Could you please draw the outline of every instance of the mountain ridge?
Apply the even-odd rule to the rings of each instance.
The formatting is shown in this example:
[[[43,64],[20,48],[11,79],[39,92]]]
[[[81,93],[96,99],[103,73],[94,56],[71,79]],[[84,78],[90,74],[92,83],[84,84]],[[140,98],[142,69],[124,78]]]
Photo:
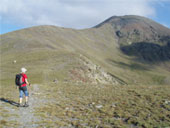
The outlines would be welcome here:
[[[83,73],[77,76],[77,74],[73,77],[78,77],[82,80],[78,80],[79,81],[89,78],[86,73],[87,69],[82,70],[84,64],[77,59],[81,55],[89,59],[95,65],[99,65],[106,73],[110,74],[119,81],[119,79],[125,83],[132,84],[148,84],[152,83],[161,84],[168,82],[165,80],[168,79],[169,71],[167,71],[169,63],[169,34],[168,36],[170,30],[154,22],[148,25],[144,23],[140,20],[136,23],[136,21],[131,18],[124,20],[121,27],[121,22],[119,23],[120,19],[128,17],[129,16],[121,17],[111,17],[110,24],[106,23],[99,27],[95,27],[87,29],[79,30],[67,28],[52,26],[43,26],[33,27],[1,35],[1,41],[0,45],[2,58],[2,70],[7,73],[5,70],[6,68],[15,67],[11,62],[14,60],[16,60],[22,64],[16,65],[16,69],[12,69],[12,73],[17,71],[15,70],[22,66],[28,66],[31,71],[31,75],[33,76],[38,73],[38,74],[42,74],[42,72],[32,69],[39,65],[42,68],[43,72],[48,72],[50,76],[54,77],[50,79],[59,79],[59,81],[64,81],[65,77],[71,80],[72,76],[69,76],[69,72],[74,70]],[[147,42],[144,44],[144,48],[150,46],[148,43],[153,43],[154,47],[148,47],[154,49],[156,45],[163,46],[167,46],[166,52],[162,52],[161,48],[154,52],[156,53],[160,51],[157,55],[159,59],[155,59],[155,54],[153,55],[149,51],[147,55],[143,54],[146,52],[139,52],[139,50],[130,50],[131,49],[141,49],[141,42]],[[63,73],[61,77],[60,75],[61,71],[57,71],[54,67],[57,65],[62,65],[61,59],[63,63],[68,68],[63,68]],[[23,52],[27,52],[25,56],[29,59],[23,59],[22,58],[23,62],[16,58],[24,57]],[[43,81],[44,77],[49,77],[44,74],[46,76],[40,75],[42,76],[38,79]],[[119,20],[112,24],[111,20],[116,18]],[[159,33],[157,30],[157,28],[163,28]],[[162,57],[166,58],[166,62],[161,60]],[[65,56],[69,56],[65,59],[60,58]],[[129,50],[133,52],[134,53],[129,54]],[[95,69],[95,73],[99,71],[98,69]],[[32,56],[35,56],[36,59],[33,59]],[[143,20],[149,21],[147,18]],[[140,45],[132,45],[136,43]],[[48,62],[48,66],[44,63]],[[70,56],[73,60],[70,61]],[[124,24],[125,21],[128,24]],[[153,28],[149,27],[153,25]],[[159,65],[165,65],[160,67]],[[93,74],[93,78],[96,76]],[[135,25],[138,23],[140,25]],[[77,80],[77,78],[73,78]]]
[[[135,128],[140,127],[146,128],[155,127],[166,127],[170,126],[170,117],[169,113],[170,107],[170,41],[169,35],[164,37],[164,31],[160,37],[152,36],[153,32],[157,32],[157,30],[151,31],[152,29],[146,24],[140,25],[138,21],[139,26],[134,24],[129,27],[129,23],[125,25],[120,29],[116,29],[110,24],[105,24],[97,28],[93,28],[81,30],[70,29],[52,26],[39,26],[21,30],[1,35],[0,46],[0,119],[1,127],[62,127],[75,128],[79,127],[86,128],[86,127],[95,128],[131,127]],[[28,80],[31,86],[27,86],[30,95],[28,108],[18,108],[18,89],[15,89],[15,77],[20,71],[21,67],[25,67],[27,71]],[[28,119],[21,122],[24,117]],[[146,25],[146,31],[142,28]],[[134,33],[134,27],[136,30]]]

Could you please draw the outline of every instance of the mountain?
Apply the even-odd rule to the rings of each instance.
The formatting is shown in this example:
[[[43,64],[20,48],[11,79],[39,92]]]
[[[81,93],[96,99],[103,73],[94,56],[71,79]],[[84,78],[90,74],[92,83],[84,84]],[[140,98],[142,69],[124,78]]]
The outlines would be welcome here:
[[[94,27],[93,28],[80,30],[64,28],[53,26],[38,26],[20,30],[1,35],[0,50],[1,48],[1,81],[3,85],[13,81],[13,78],[20,68],[24,66],[28,69],[28,73],[33,83],[63,82],[81,83],[102,84],[169,84],[170,69],[170,29],[167,28],[147,18],[138,16],[114,16]]]
[[[115,31],[115,35],[114,35],[118,40],[118,42],[121,47],[121,49],[125,54],[130,55],[136,56],[141,60],[152,62],[157,61],[163,61],[170,60],[170,29],[167,28],[147,18],[138,16],[123,16],[121,17],[113,16],[102,23],[94,27],[98,28],[107,24],[111,25],[112,27]]]
[[[99,28],[100,27],[108,24],[112,26],[112,27],[115,31],[115,36],[118,38],[119,42],[121,45],[134,42],[152,42],[157,43],[155,42],[166,43],[168,39],[170,42],[169,35],[170,37],[170,32],[169,28],[167,28],[155,22],[150,19],[144,17],[138,16],[129,15],[127,16],[114,16],[108,19],[95,27],[95,28]]]

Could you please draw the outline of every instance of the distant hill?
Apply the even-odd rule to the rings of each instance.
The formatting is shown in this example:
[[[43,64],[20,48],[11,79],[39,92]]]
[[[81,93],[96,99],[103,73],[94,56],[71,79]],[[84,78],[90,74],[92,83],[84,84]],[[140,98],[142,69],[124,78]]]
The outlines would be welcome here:
[[[169,78],[170,74],[170,29],[167,28],[147,18],[138,16],[113,16],[93,28],[81,30],[70,29],[53,26],[38,26],[20,30],[1,35],[0,50],[1,48],[1,80],[3,84],[8,84],[10,79],[12,82],[14,74],[23,66],[28,68],[28,72],[33,82],[41,83],[58,81],[59,82],[88,83],[97,84],[97,83],[108,84],[169,84],[170,82]],[[16,63],[12,62],[16,59]]]

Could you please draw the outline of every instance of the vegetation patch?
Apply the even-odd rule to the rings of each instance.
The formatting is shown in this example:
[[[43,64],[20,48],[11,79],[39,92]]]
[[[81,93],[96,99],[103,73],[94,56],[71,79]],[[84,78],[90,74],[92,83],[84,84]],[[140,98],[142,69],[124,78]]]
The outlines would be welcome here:
[[[165,85],[163,88],[160,86],[121,86],[109,85],[105,86],[101,85],[77,85],[65,84],[61,85],[50,85],[49,93],[52,94],[45,97],[51,101],[46,103],[42,106],[36,109],[37,116],[42,117],[40,118],[48,119],[45,125],[56,125],[62,127],[108,127],[128,127],[132,126],[137,127],[164,127],[170,125],[170,114],[169,116],[170,109],[170,105],[166,104],[169,100],[170,94],[169,95],[170,87]],[[48,86],[44,86],[45,88]]]

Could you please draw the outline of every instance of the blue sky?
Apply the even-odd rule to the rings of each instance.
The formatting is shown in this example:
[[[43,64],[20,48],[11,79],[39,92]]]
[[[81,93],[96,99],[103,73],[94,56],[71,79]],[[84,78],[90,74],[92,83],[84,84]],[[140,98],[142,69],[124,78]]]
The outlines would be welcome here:
[[[117,15],[117,16],[128,15],[137,15],[144,16],[150,18],[159,23],[165,26],[170,28],[170,0],[12,0],[0,0],[1,5],[0,6],[0,34],[2,34],[13,31],[33,26],[42,25],[54,25],[62,27],[80,29],[92,27],[112,16]]]
[[[156,16],[151,16],[150,18],[157,22],[158,22],[163,25],[170,28],[170,0],[166,0],[168,1],[153,2],[152,4],[154,5],[151,5],[155,8],[156,12]]]

